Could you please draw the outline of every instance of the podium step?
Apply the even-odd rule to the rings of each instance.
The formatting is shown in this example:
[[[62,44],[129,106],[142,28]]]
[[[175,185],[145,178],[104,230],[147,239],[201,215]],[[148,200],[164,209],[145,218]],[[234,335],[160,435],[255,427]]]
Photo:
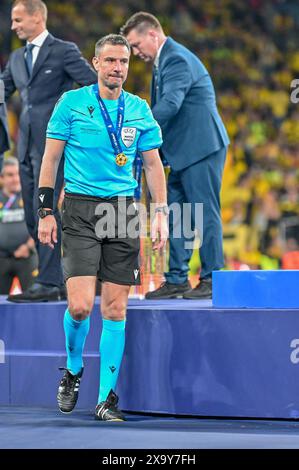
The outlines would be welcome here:
[[[219,308],[267,308],[282,309],[299,308],[299,270],[264,270],[252,270],[248,271],[221,271],[213,272],[213,306]]]

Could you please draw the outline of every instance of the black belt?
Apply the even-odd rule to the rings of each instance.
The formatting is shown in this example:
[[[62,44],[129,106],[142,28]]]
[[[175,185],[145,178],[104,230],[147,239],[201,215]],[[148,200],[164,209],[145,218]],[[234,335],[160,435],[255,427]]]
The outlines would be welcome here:
[[[134,200],[133,196],[117,196],[109,198],[104,198],[96,196],[82,194],[72,193],[65,193],[65,197],[66,199],[79,200],[88,200],[98,202],[109,202],[113,203],[126,201],[131,202],[135,201]]]

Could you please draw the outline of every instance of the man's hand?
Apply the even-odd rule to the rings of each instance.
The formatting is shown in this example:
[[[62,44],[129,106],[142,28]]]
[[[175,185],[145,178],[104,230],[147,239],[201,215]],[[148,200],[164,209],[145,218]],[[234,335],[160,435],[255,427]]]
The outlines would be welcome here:
[[[13,254],[15,258],[28,258],[30,255],[30,249],[27,244],[22,244],[15,250]]]
[[[44,218],[39,220],[38,231],[38,238],[41,243],[47,245],[53,249],[54,249],[54,244],[57,243],[57,225],[55,217],[53,215],[49,215]]]
[[[153,245],[153,250],[159,250],[165,246],[167,241],[168,235],[168,217],[162,212],[156,212],[152,223],[151,230],[151,238]]]

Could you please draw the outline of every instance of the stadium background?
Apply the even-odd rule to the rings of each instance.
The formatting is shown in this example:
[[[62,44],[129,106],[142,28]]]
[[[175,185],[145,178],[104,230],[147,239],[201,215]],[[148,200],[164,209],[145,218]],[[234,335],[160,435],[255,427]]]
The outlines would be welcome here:
[[[195,52],[208,68],[215,86],[219,108],[231,140],[224,176],[222,195],[222,214],[224,226],[224,242],[226,269],[260,269],[299,268],[299,104],[291,102],[291,81],[299,77],[299,46],[298,42],[299,4],[297,0],[186,0],[182,1],[160,0],[133,0],[125,1],[91,0],[84,2],[77,0],[68,1],[46,0],[49,12],[48,29],[54,35],[77,43],[87,60],[92,58],[94,44],[99,37],[112,32],[118,32],[120,27],[130,15],[139,10],[148,11],[158,16],[166,32]],[[3,70],[11,50],[21,45],[15,34],[10,31],[10,13],[12,0],[0,0],[0,62]],[[132,57],[129,76],[124,88],[149,100],[151,67]],[[156,284],[166,262],[166,258],[153,255],[147,243],[144,247],[145,271],[149,282]],[[14,154],[18,131],[19,98],[16,94],[7,107],[13,147],[8,154]],[[198,268],[199,260],[194,256],[190,263],[191,273],[195,274]],[[144,188],[143,197],[147,194]]]

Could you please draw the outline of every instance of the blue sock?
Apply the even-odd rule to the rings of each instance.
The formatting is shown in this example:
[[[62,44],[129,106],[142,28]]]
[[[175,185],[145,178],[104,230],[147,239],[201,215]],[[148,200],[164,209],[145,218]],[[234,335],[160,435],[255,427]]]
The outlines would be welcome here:
[[[71,373],[75,375],[80,371],[83,366],[83,358],[82,360],[83,350],[84,346],[87,335],[89,331],[90,321],[89,317],[81,321],[74,320],[70,314],[69,310],[67,309],[64,316],[64,328],[66,341],[67,361],[67,368]]]
[[[100,356],[101,360],[100,365],[100,383],[98,403],[106,399],[111,389],[115,390],[125,345],[125,320],[119,321],[115,321],[103,319],[103,325],[100,343]]]

